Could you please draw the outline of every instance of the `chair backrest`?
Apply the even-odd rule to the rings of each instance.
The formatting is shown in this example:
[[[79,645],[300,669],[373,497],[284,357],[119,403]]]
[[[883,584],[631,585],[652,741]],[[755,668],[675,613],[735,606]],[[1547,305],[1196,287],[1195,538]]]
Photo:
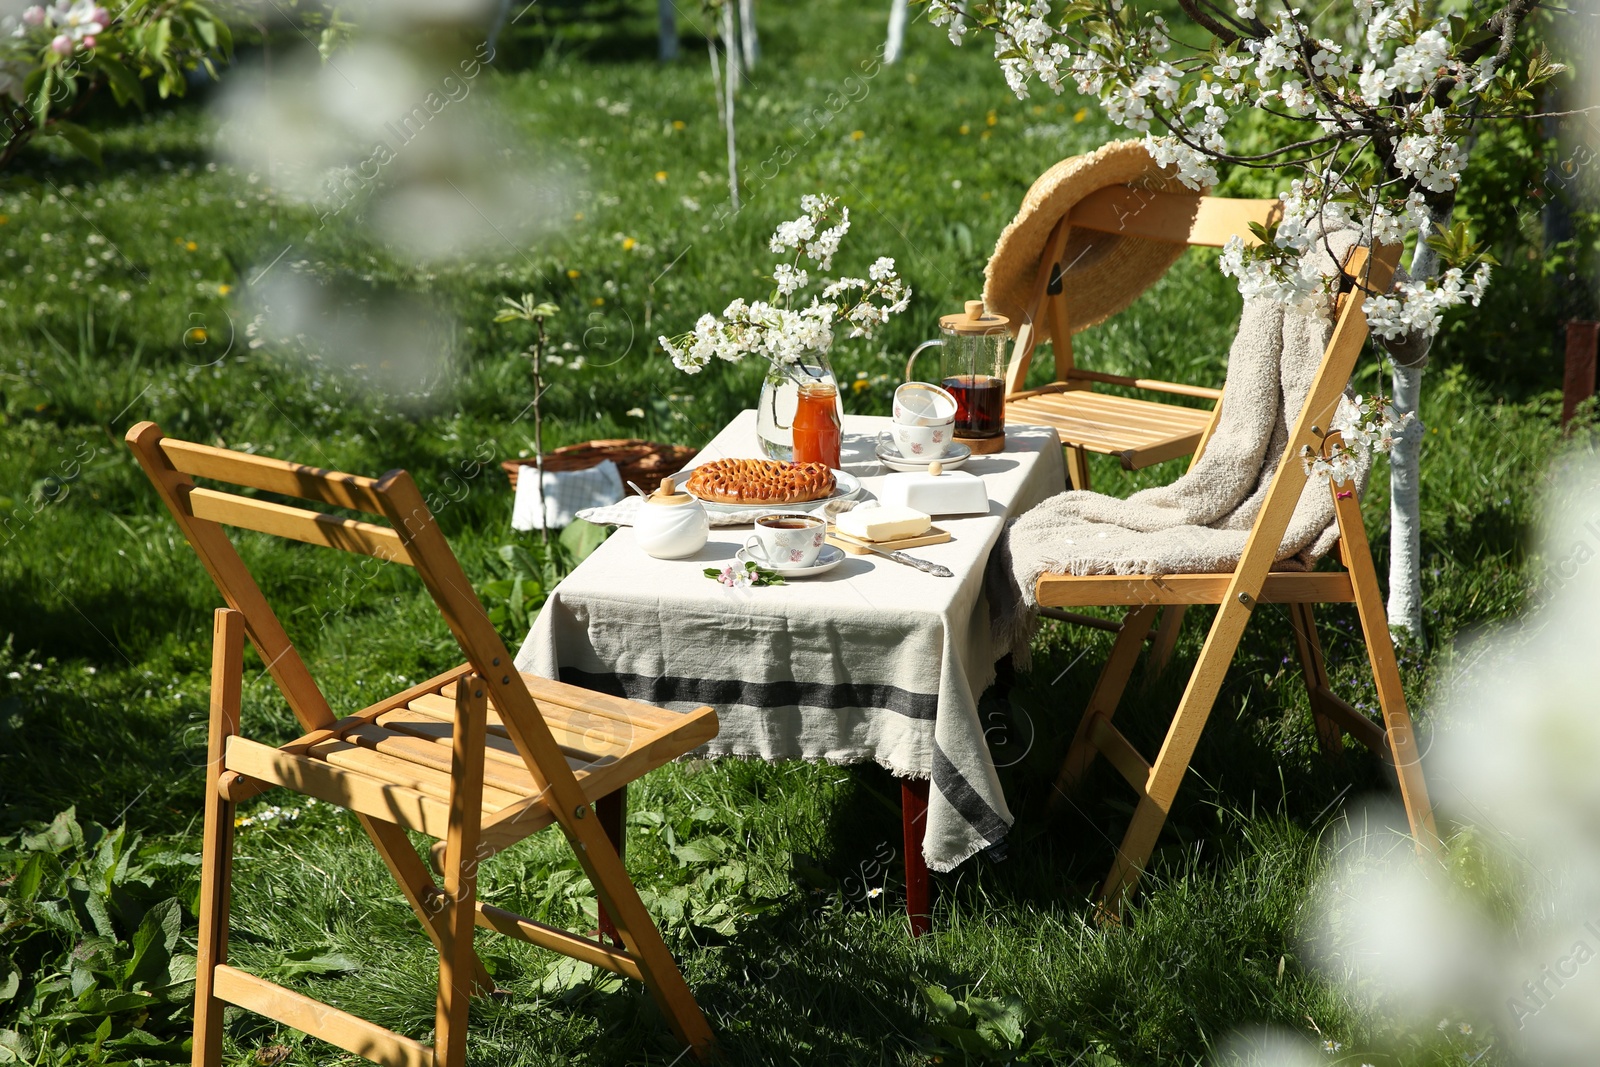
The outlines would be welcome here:
[[[1238,199],[1159,191],[1132,185],[1113,185],[1096,191],[1074,205],[1070,213],[1059,220],[1048,237],[1030,293],[1030,302],[1015,340],[1006,378],[1008,395],[1024,389],[1034,350],[1041,341],[1050,340],[1054,362],[1054,380],[1064,380],[1073,368],[1070,299],[1062,278],[1071,265],[1063,263],[1071,230],[1085,230],[1185,245],[1219,247],[1237,235],[1248,245],[1259,242],[1249,228],[1253,222],[1268,227],[1282,217],[1282,202],[1275,199]]]
[[[413,567],[423,582],[476,674],[484,678],[515,742],[539,780],[569,770],[512,659],[409,473],[398,469],[372,479],[164,437],[156,423],[142,422],[127,432],[127,442],[230,607],[242,613],[247,633],[296,717],[307,731],[325,729],[337,718],[223,527],[239,527]],[[373,522],[195,485],[196,478],[363,513],[387,522]]]

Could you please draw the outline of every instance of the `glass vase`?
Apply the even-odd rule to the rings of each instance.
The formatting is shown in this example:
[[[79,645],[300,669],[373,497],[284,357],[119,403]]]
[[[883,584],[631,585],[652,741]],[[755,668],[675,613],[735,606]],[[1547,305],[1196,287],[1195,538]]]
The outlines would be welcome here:
[[[793,364],[769,366],[757,404],[757,435],[763,452],[768,458],[786,462],[793,461],[793,425],[798,406],[800,388],[803,383],[824,383],[834,385],[837,393],[841,393],[826,353],[812,351]],[[842,400],[837,395],[835,400],[842,423],[843,415]]]

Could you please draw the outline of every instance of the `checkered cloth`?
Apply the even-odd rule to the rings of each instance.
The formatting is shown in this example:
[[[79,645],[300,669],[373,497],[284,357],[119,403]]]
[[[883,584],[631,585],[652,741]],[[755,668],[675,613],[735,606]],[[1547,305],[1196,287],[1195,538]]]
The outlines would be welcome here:
[[[557,529],[570,524],[582,510],[615,503],[623,497],[622,481],[616,464],[608,459],[591,468],[567,471],[544,471],[541,478],[533,476],[537,469],[530,465],[523,468],[518,477],[512,521],[514,530]],[[541,521],[541,486],[543,508]]]

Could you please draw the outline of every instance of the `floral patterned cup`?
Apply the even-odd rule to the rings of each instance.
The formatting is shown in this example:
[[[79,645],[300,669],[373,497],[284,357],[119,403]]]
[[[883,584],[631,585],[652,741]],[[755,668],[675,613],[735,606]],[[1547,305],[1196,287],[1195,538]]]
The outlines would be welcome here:
[[[755,518],[755,534],[744,545],[747,556],[758,564],[767,566],[808,567],[815,563],[825,542],[826,522],[817,516],[806,513],[768,513]]]
[[[896,423],[893,428],[896,444],[903,457],[931,461],[944,455],[953,439],[954,422],[952,420],[932,425],[907,425]]]

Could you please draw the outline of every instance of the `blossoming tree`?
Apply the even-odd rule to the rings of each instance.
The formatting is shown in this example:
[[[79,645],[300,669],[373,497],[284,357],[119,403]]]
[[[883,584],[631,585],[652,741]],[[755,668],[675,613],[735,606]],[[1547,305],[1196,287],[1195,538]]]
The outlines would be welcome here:
[[[1219,163],[1295,174],[1283,196],[1283,221],[1249,248],[1235,238],[1220,261],[1246,295],[1264,293],[1293,304],[1319,295],[1329,280],[1301,273],[1302,255],[1318,231],[1317,219],[1360,225],[1368,237],[1391,244],[1414,239],[1407,281],[1366,301],[1369,326],[1392,354],[1392,406],[1376,425],[1370,418],[1345,433],[1359,448],[1392,442],[1390,626],[1421,637],[1419,460],[1423,428],[1415,417],[1429,347],[1446,309],[1482,298],[1492,260],[1474,246],[1465,222],[1453,220],[1461,176],[1475,132],[1488,120],[1531,117],[1536,88],[1563,70],[1539,48],[1516,50],[1539,0],[1506,0],[1503,6],[1467,8],[1428,0],[1360,0],[1308,10],[1260,0],[1177,0],[1187,22],[1179,28],[1122,0],[928,0],[932,22],[947,26],[954,44],[975,33],[992,35],[996,58],[1013,93],[1025,98],[1036,81],[1058,94],[1069,82],[1098,100],[1111,121],[1142,134],[1152,156],[1197,191],[1217,183]],[[1262,111],[1275,130],[1293,131],[1266,152],[1234,148],[1247,123],[1235,120],[1249,110]]]
[[[20,15],[0,14],[0,109],[6,125],[0,143],[0,170],[36,135],[57,136],[98,162],[99,146],[91,132],[71,121],[106,86],[118,104],[143,106],[147,78],[162,99],[185,92],[188,72],[202,66],[215,77],[214,60],[227,58],[233,46],[228,25],[201,0],[126,0],[114,14],[95,0],[60,0],[26,7]]]

